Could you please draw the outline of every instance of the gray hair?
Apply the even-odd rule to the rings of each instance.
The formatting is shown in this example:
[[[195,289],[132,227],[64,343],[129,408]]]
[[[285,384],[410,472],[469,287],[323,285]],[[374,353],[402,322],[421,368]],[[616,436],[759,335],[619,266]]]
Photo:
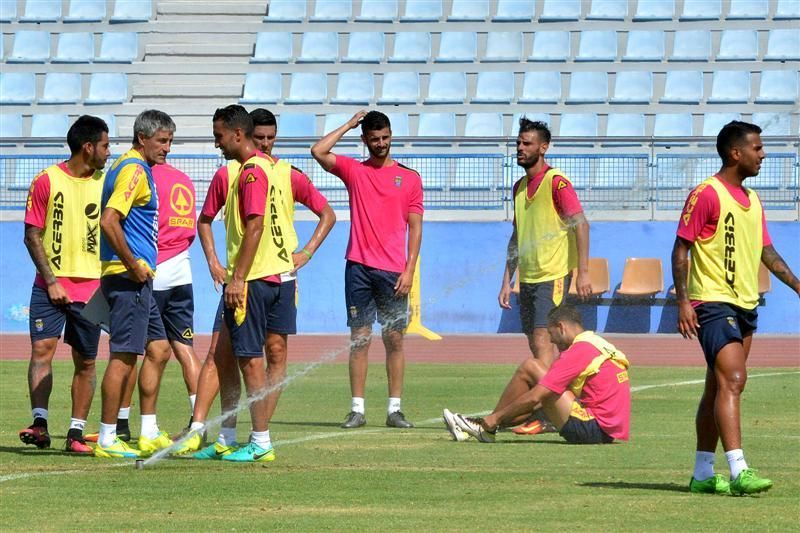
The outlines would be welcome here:
[[[138,138],[140,133],[145,138],[151,138],[160,130],[165,130],[171,133],[175,132],[176,127],[174,122],[169,115],[161,111],[152,109],[141,112],[135,119],[133,130],[133,144],[138,144]]]

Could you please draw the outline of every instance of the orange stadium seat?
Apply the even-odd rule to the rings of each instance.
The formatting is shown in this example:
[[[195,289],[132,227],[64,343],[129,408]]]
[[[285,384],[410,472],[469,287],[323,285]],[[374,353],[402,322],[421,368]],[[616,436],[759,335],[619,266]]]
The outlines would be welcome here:
[[[592,296],[597,297],[602,295],[610,290],[610,280],[608,262],[607,258],[589,258],[589,274],[592,287]],[[569,289],[569,295],[578,295],[576,287],[577,269],[573,269],[571,281]]]
[[[663,291],[663,271],[661,259],[656,258],[627,258],[623,272],[623,278],[618,293],[624,296],[636,297],[647,296],[653,296],[657,293]]]

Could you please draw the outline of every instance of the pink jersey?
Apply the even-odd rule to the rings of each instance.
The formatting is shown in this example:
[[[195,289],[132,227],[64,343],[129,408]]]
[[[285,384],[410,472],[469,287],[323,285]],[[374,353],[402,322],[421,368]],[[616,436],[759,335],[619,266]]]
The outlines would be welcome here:
[[[598,373],[587,378],[579,399],[580,403],[595,419],[604,432],[614,439],[628,440],[631,408],[630,399],[630,384],[628,380],[619,381],[617,375],[621,372],[620,368],[610,361],[605,361],[600,367]],[[560,396],[568,389],[571,382],[580,375],[600,352],[594,345],[588,342],[576,342],[554,362],[539,384]]]
[[[564,220],[583,212],[582,206],[570,181],[558,175],[552,179],[552,197],[555,208],[559,216]],[[547,171],[552,167],[545,165],[543,169],[530,180],[527,185],[527,197],[532,198],[542,182]],[[518,188],[525,178],[524,176],[514,184],[512,197],[516,197]]]
[[[24,223],[44,230],[49,207],[50,189],[50,180],[47,174],[43,172],[32,184],[28,196]],[[69,277],[55,277],[66,291],[69,298],[74,302],[87,303],[99,286],[99,279],[92,279]],[[37,272],[34,281],[34,286],[47,290],[47,284],[41,274]],[[65,161],[58,165],[64,172],[71,175]]]
[[[404,272],[406,265],[406,239],[409,214],[423,214],[423,193],[421,179],[418,173],[395,162],[387,167],[374,167],[367,161],[360,162],[345,156],[337,155],[335,165],[330,171],[345,183],[349,196],[351,223],[350,234],[346,252],[346,259],[371,267],[397,273]]]
[[[159,224],[157,265],[176,256],[190,247],[195,237],[196,226],[195,189],[189,176],[168,164],[152,166],[152,172],[158,196]]]

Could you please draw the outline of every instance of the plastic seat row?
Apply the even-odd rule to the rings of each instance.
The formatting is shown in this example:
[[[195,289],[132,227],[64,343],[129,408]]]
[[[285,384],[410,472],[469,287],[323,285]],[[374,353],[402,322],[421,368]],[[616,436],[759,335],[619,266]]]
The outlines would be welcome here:
[[[30,135],[24,135],[22,114],[0,114],[0,138],[43,137],[49,137],[64,138],[72,121],[67,114],[52,114],[42,113],[31,116]],[[109,134],[112,138],[117,136],[116,116],[112,114],[98,114],[86,109],[85,114],[90,114],[103,119],[109,127]]]
[[[139,58],[138,34],[130,32],[102,32],[99,54],[95,55],[95,41],[94,34],[86,32],[63,33],[57,34],[56,54],[51,56],[51,33],[42,31],[26,31],[16,31],[11,52],[5,59],[10,63],[42,63],[48,61],[66,63],[108,62],[131,63]]]
[[[13,104],[74,104],[82,101],[88,104],[118,104],[128,101],[128,84],[127,75],[123,73],[97,73],[91,74],[87,96],[82,100],[82,78],[80,73],[48,73],[45,77],[44,87],[41,97],[37,99],[36,94],[36,82],[34,73],[0,73],[0,104],[6,105]]]
[[[106,20],[108,8],[112,5],[112,0],[69,0],[67,9],[62,16],[62,0],[25,0],[24,6],[18,17],[16,0],[0,0],[0,22],[10,22],[14,21],[39,23],[44,22],[73,22],[78,23],[99,22]],[[152,17],[152,0],[114,0],[111,15],[107,20],[112,23],[137,22],[148,22]]]

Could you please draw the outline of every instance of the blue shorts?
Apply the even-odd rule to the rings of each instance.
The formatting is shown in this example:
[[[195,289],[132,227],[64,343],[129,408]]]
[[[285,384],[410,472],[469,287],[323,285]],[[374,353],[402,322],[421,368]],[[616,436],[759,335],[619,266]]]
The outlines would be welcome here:
[[[111,353],[125,353],[144,354],[148,341],[167,339],[161,316],[153,294],[153,283],[151,278],[143,283],[136,282],[121,274],[101,277],[101,289],[109,305],[110,310],[109,329],[110,341],[109,345]]]
[[[226,325],[229,329],[234,353],[238,357],[263,357],[267,332],[282,334],[296,334],[295,280],[287,281],[279,284],[271,283],[261,280],[253,280],[248,282],[247,299],[247,310],[244,321],[241,325],[236,325],[234,317],[234,310],[226,307],[223,315]]]
[[[220,299],[216,312],[212,329],[212,333],[218,333],[221,329],[223,320],[224,308],[224,292]]]
[[[194,308],[193,291],[191,283],[152,293],[160,313],[167,337],[171,341],[176,341],[191,346],[193,345],[193,320]]]
[[[537,283],[520,283],[519,304],[522,327],[525,334],[531,334],[535,328],[546,328],[548,321],[547,317],[550,311],[564,302],[571,282],[571,275],[569,274],[563,278]]]
[[[345,271],[345,295],[348,319],[347,323],[348,327],[371,327],[377,318],[384,330],[404,330],[407,325],[408,317],[408,296],[395,296],[395,286],[400,275],[399,273],[385,271],[347,260]]]
[[[571,415],[558,434],[570,444],[608,444],[613,442],[613,438],[606,434],[599,425],[596,419],[585,420]]]
[[[86,304],[76,302],[66,305],[56,305],[51,302],[46,290],[39,287],[34,286],[32,290],[29,308],[29,322],[30,336],[32,343],[42,339],[59,338],[64,331],[64,342],[68,344],[86,359],[94,359],[97,355],[101,329],[84,318],[80,313]]]
[[[698,336],[708,367],[713,370],[717,355],[722,348],[732,342],[742,342],[744,337],[752,333],[757,327],[757,309],[747,310],[728,303],[708,302],[698,305],[695,309],[700,327],[698,329]]]

